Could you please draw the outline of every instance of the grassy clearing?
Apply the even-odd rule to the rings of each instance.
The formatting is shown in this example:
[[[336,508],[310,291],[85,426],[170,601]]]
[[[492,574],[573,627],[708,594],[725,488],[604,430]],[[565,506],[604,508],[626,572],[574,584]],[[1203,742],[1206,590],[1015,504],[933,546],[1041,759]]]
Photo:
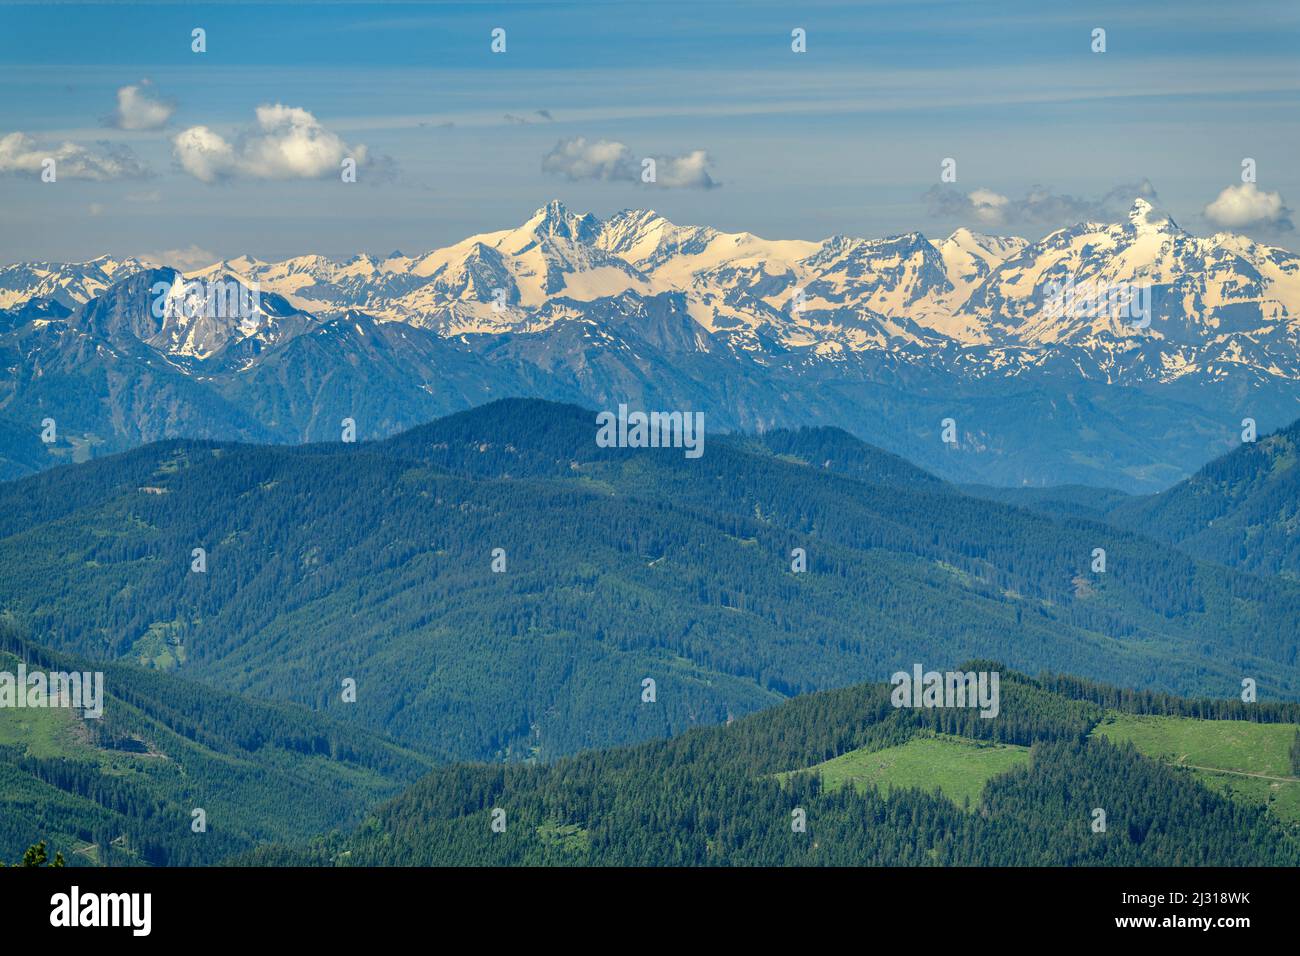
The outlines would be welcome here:
[[[1243,801],[1265,805],[1283,820],[1300,826],[1300,780],[1290,773],[1289,748],[1297,730],[1295,724],[1266,724],[1247,722],[1113,713],[1094,729],[1094,736],[1103,736],[1117,743],[1132,742],[1143,754],[1161,759],[1175,765],[1189,767],[1206,785]]]
[[[821,775],[825,787],[834,789],[851,784],[859,788],[877,787],[886,795],[895,788],[914,788],[941,794],[958,805],[973,808],[978,805],[981,793],[989,780],[1027,762],[1029,757],[1027,748],[942,735],[931,737],[917,737],[902,745],[873,751],[861,750],[852,751],[810,768]]]

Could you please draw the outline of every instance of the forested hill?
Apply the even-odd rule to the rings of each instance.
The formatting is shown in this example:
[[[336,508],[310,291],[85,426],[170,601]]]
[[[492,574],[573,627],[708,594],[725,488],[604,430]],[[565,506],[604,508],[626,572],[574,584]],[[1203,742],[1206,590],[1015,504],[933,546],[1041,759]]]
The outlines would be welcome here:
[[[1209,790],[1192,775],[1090,734],[1107,713],[1198,718],[1193,723],[1210,729],[1225,721],[1282,724],[1289,735],[1300,718],[1300,706],[1183,699],[1123,691],[1072,678],[1033,680],[1002,670],[1000,714],[991,720],[965,709],[895,709],[887,685],[865,685],[802,697],[723,727],[691,730],[678,738],[619,749],[588,752],[540,766],[463,764],[440,768],[382,808],[350,835],[261,848],[239,859],[243,864],[388,865],[1120,865],[1189,866],[1300,865],[1300,839],[1269,811]],[[991,662],[974,662],[970,669],[998,668]],[[975,778],[960,800],[950,796]]]
[[[658,737],[748,713],[793,695],[882,677],[918,662],[940,669],[972,656],[993,656],[1027,672],[1059,670],[1135,686],[1215,696],[1236,695],[1245,676],[1257,681],[1262,700],[1300,697],[1295,665],[1300,587],[1194,561],[1169,545],[1090,521],[1055,519],[969,496],[839,432],[815,430],[760,439],[706,435],[703,457],[689,460],[680,449],[600,448],[593,411],[521,399],[499,402],[382,441],[285,447],[172,441],[0,485],[0,602],[40,644],[94,658],[139,661],[235,692],[304,704],[442,759],[527,758]],[[640,703],[645,678],[658,682],[657,704]],[[804,549],[807,571],[793,571],[794,549]],[[348,680],[357,682],[355,703],[340,693]],[[1105,550],[1105,571],[1093,571],[1096,549]],[[194,571],[196,548],[204,550],[205,571]]]
[[[1242,569],[1263,576],[1277,575],[1300,582],[1300,460],[1300,420],[1272,434],[1261,436],[1204,465],[1194,475],[1157,494],[1133,496],[1112,489],[1078,486],[1062,486],[1041,488],[970,486],[964,489],[974,496],[1020,506],[1058,520],[1087,519],[1113,524],[1174,545],[1192,557]]]
[[[0,859],[17,858],[29,844],[42,839],[72,865],[208,865],[259,842],[307,836],[354,823],[378,801],[394,795],[429,769],[430,762],[372,735],[295,706],[247,699],[216,688],[124,663],[93,663],[44,649],[23,638],[9,621],[0,618],[0,671],[14,676],[20,663],[30,672],[103,672],[103,696],[101,717],[85,719],[68,707],[0,707]],[[202,829],[196,828],[195,809],[203,812]]]
[[[627,449],[601,448],[595,444],[595,412],[578,406],[525,399],[504,399],[468,411],[456,413],[376,444],[386,453],[439,465],[456,473],[505,477],[573,477],[576,470],[571,463],[613,465],[628,459]],[[706,453],[713,455],[720,446],[729,457],[737,453],[780,458],[878,485],[939,488],[945,484],[941,479],[894,454],[861,441],[842,429],[827,426],[772,430],[757,434],[715,434],[706,430]]]
[[[1111,507],[1109,519],[1159,539],[1171,541],[1195,556],[1265,574],[1278,574],[1300,581],[1300,533],[1300,424],[1300,420],[1283,429],[1245,444],[1206,465],[1191,477],[1157,495],[1128,499]]]

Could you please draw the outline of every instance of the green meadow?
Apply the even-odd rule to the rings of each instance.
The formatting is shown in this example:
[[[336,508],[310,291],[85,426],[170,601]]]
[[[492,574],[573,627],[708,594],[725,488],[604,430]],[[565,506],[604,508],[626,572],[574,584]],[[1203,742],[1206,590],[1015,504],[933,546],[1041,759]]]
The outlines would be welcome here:
[[[826,789],[836,789],[851,784],[860,789],[875,787],[886,795],[896,788],[938,792],[959,806],[976,807],[986,783],[991,779],[1029,761],[1028,747],[996,744],[945,735],[916,737],[901,745],[877,750],[864,749],[851,751],[808,769],[819,772]]]
[[[1189,768],[1205,785],[1240,800],[1265,805],[1284,821],[1300,825],[1300,780],[1290,772],[1289,751],[1298,725],[1111,713],[1093,730],[1093,736],[1103,736],[1116,743],[1131,742],[1141,753]]]

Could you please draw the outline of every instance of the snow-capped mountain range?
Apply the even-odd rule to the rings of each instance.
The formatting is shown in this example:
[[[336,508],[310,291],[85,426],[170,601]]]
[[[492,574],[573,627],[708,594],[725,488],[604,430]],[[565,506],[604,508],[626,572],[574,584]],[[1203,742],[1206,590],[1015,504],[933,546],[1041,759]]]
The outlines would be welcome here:
[[[478,235],[420,256],[362,254],[343,261],[313,254],[270,263],[245,255],[184,274],[192,280],[228,276],[284,298],[295,310],[324,318],[351,310],[452,336],[500,332],[531,333],[578,317],[599,300],[680,294],[685,311],[702,330],[734,347],[758,352],[772,345],[830,360],[846,352],[922,349],[980,350],[982,362],[1012,372],[1077,352],[1089,356],[1080,372],[1116,381],[1177,378],[1193,374],[1226,374],[1226,366],[1243,364],[1272,375],[1300,378],[1300,256],[1229,233],[1199,239],[1139,198],[1122,223],[1084,223],[1051,233],[1037,242],[959,230],[937,243],[917,233],[880,239],[772,240],[699,226],[678,226],[652,211],[627,210],[604,220],[574,213],[552,200],[516,229]],[[102,257],[82,264],[26,263],[0,269],[0,308],[13,308],[33,298],[54,299],[74,309],[148,263]],[[1156,306],[1146,327],[1108,314],[1063,315],[1048,308],[1050,284],[1071,281],[1078,287],[1148,286]],[[196,350],[194,337],[176,333],[163,351],[207,357],[224,336]],[[266,332],[265,322],[243,334]]]
[[[1266,424],[1283,424],[1300,411],[1300,256],[1235,234],[1194,237],[1141,198],[1121,223],[1080,223],[1032,241],[959,230],[937,243],[918,233],[878,239],[772,240],[700,226],[680,226],[651,211],[627,210],[602,220],[550,201],[517,228],[478,235],[422,255],[301,256],[273,263],[242,255],[183,275],[161,263],[104,257],[83,263],[26,263],[0,268],[0,354],[14,382],[0,385],[0,415],[10,419],[40,391],[37,379],[75,368],[92,344],[100,360],[143,362],[145,368],[183,377],[192,386],[238,406],[239,427],[208,422],[204,434],[296,440],[327,435],[333,424],[315,423],[330,379],[319,365],[342,362],[358,382],[370,377],[400,397],[412,390],[433,400],[403,412],[400,399],[372,425],[379,431],[414,423],[410,416],[444,411],[502,394],[538,394],[580,401],[665,400],[708,409],[722,426],[752,428],[805,422],[840,424],[958,478],[1009,477],[936,454],[923,437],[933,422],[864,425],[886,407],[922,415],[997,402],[998,413],[966,414],[968,448],[991,454],[1006,438],[987,427],[1024,396],[1073,405],[1080,419],[1069,433],[1094,432],[1101,412],[1076,410],[1112,401],[1104,386],[1143,389],[1143,408],[1183,408],[1188,429],[1214,452],[1239,410]],[[1123,465],[1110,484],[1158,484],[1199,463],[1175,456]],[[175,409],[144,427],[117,414],[111,432],[129,441],[184,433],[192,414]],[[202,290],[214,282],[257,291],[251,309],[204,309]],[[1093,453],[1063,448],[1064,479],[1104,481],[1096,466],[1073,467]],[[1054,476],[1031,466],[1013,470],[1012,480],[1046,483]],[[1148,305],[1141,321],[1116,304],[1116,291]],[[85,430],[90,445],[121,446],[101,425]],[[266,415],[266,382],[275,381],[277,413]],[[1092,292],[1111,299],[1102,308],[1088,307]]]

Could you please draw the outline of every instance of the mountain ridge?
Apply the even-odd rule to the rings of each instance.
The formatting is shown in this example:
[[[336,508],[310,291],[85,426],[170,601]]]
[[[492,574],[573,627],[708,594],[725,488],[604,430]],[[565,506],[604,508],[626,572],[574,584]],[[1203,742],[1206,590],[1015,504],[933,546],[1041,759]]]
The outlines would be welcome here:
[[[783,697],[893,672],[905,663],[993,654],[1024,670],[1054,669],[1181,692],[1233,694],[1245,673],[1272,699],[1300,697],[1293,670],[1300,586],[1194,560],[1166,544],[1095,521],[1050,519],[1015,507],[981,501],[837,430],[716,438],[699,460],[665,449],[600,448],[592,410],[520,398],[453,415],[390,439],[286,446],[174,440],[0,484],[0,605],[51,649],[83,656],[155,660],[160,632],[186,648],[181,673],[237,692],[310,706],[438,757],[475,759],[568,753],[586,746],[637,741],[758,709]],[[664,706],[639,709],[634,691],[648,674],[657,678]],[[355,677],[368,706],[339,703],[341,678]],[[195,547],[205,548],[207,572],[190,570]],[[1104,574],[1089,570],[1098,546],[1108,555]],[[805,549],[806,574],[792,569],[795,547]]]
[[[328,439],[350,417],[369,438],[389,434],[442,414],[512,395],[594,404],[697,409],[722,431],[834,424],[957,482],[1009,485],[1093,484],[1149,493],[1166,487],[1232,447],[1245,417],[1268,431],[1300,416],[1300,256],[1225,233],[1197,239],[1140,199],[1122,223],[1081,223],[1033,241],[958,231],[936,244],[917,232],[880,239],[775,240],[672,223],[650,210],[626,210],[604,220],[549,202],[522,224],[415,256],[296,257],[271,264],[245,255],[185,274],[133,260],[100,259],[74,266],[10,266],[0,276],[0,387],[0,477],[21,475],[38,463],[116,450],[164,436],[290,442]],[[1111,314],[1085,314],[1052,290],[1141,289],[1148,324]],[[232,287],[256,303],[246,314],[210,315],[186,282]],[[56,419],[63,437],[42,448],[38,425]],[[957,442],[939,442],[940,422],[957,422]],[[377,352],[364,335],[388,343]]]
[[[1235,257],[1251,279],[1235,298],[1221,277],[1219,289],[1202,289],[1199,307],[1165,303],[1171,321],[1180,311],[1197,323],[1211,310],[1256,304],[1261,322],[1300,322],[1300,256],[1226,232],[1198,239],[1140,196],[1122,223],[1087,222],[1053,231],[1036,241],[977,233],[963,226],[938,242],[916,232],[874,239],[836,235],[821,241],[764,239],[748,233],[724,233],[706,226],[678,226],[652,210],[624,209],[604,220],[571,212],[558,200],[550,200],[517,228],[475,235],[420,255],[377,258],[361,252],[345,260],[310,254],[271,263],[245,255],[184,273],[189,278],[208,278],[222,271],[283,296],[300,311],[327,314],[358,308],[380,319],[433,327],[446,334],[521,328],[528,319],[517,310],[533,310],[554,295],[582,302],[623,293],[686,292],[696,319],[711,311],[714,319],[700,323],[711,332],[740,317],[751,330],[786,313],[782,341],[789,345],[818,325],[790,316],[793,289],[806,293],[794,310],[833,321],[835,312],[851,310],[880,319],[912,318],[925,330],[965,347],[994,344],[1007,348],[1047,346],[1083,332],[1137,341],[1159,335],[1160,325],[1146,335],[1107,316],[1098,322],[1046,327],[1032,318],[1043,306],[1045,279],[1063,278],[1068,264],[1077,282],[1145,280],[1155,285],[1215,281],[1203,263]],[[141,260],[102,257],[83,263],[19,263],[0,270],[0,308],[14,308],[34,298],[55,298],[68,307],[82,304],[114,280],[146,267]],[[483,266],[492,266],[505,294],[504,311],[481,281]],[[837,342],[848,348],[869,348],[872,340],[824,334],[818,344]],[[610,283],[609,269],[622,274],[624,281]],[[1164,370],[1172,378],[1187,372],[1179,367]]]

